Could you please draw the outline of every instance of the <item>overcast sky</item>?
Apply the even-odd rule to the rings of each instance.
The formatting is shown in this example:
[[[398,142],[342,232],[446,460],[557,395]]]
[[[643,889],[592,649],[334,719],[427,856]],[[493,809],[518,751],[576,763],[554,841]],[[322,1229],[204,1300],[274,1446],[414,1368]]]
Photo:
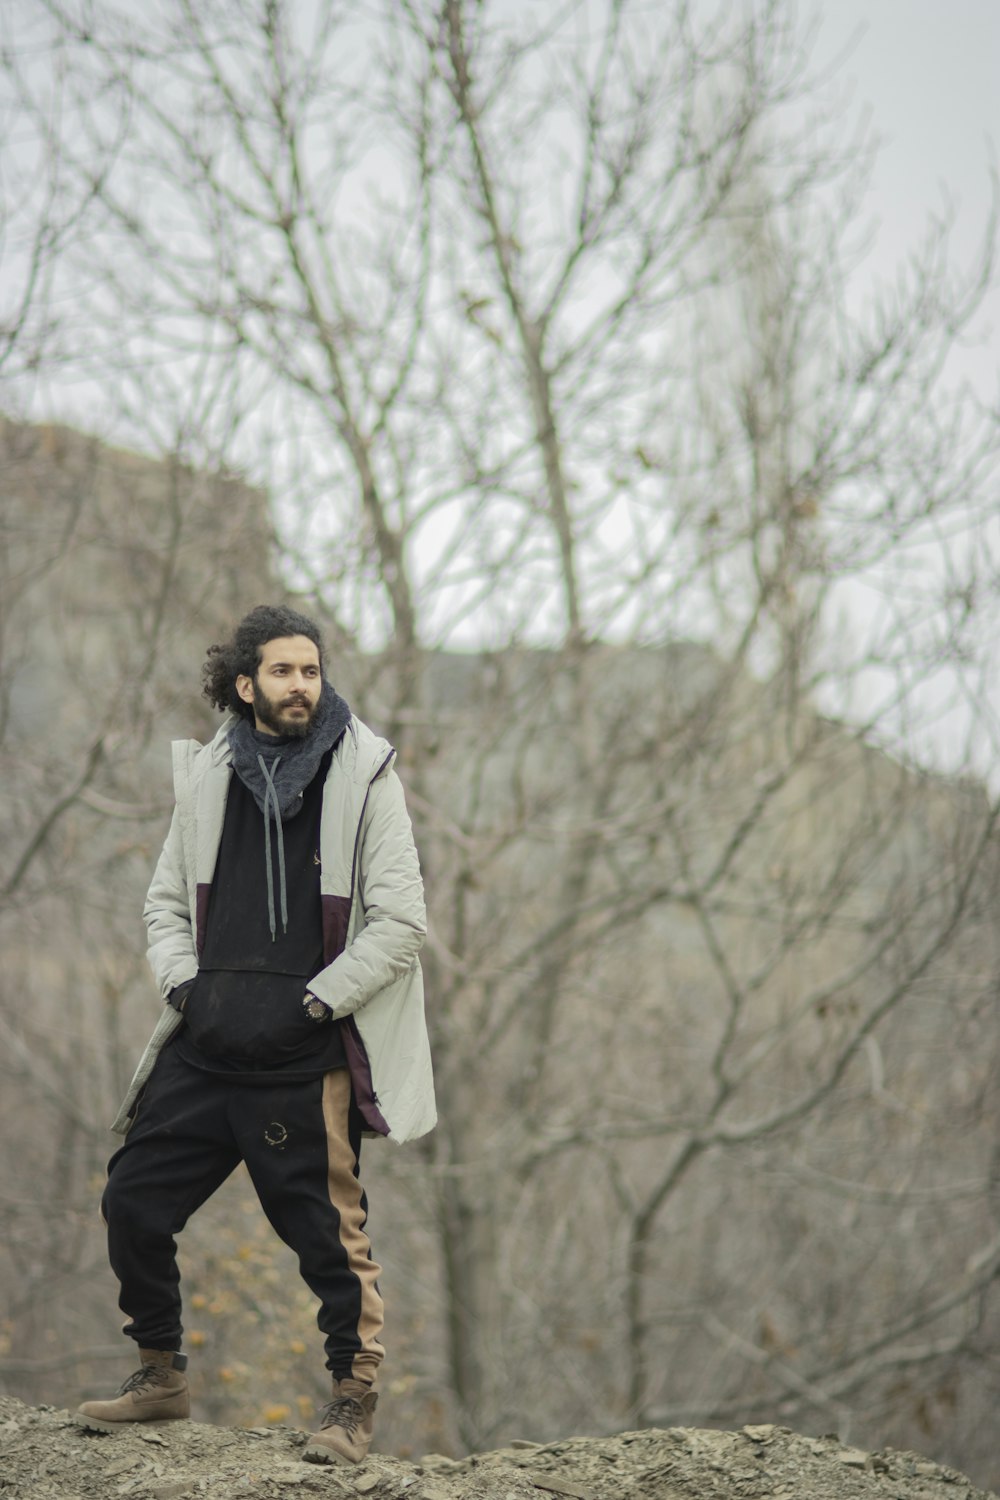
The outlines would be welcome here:
[[[829,59],[856,38],[841,75],[855,80],[855,102],[870,105],[876,130],[883,141],[867,207],[880,228],[867,270],[887,273],[919,239],[930,212],[939,213],[949,200],[958,212],[952,252],[962,266],[972,261],[986,222],[990,197],[989,168],[1000,154],[1000,0],[821,0],[823,17],[814,60]],[[961,368],[988,401],[1000,394],[1000,287],[991,296],[976,347],[963,358]],[[945,764],[960,760],[968,719],[961,709],[946,715],[931,738]],[[995,786],[1000,776],[988,743],[983,739],[978,765]],[[985,689],[1000,711],[1000,680]],[[945,702],[951,699],[947,681],[934,687]]]
[[[816,58],[830,58],[856,37],[842,75],[856,79],[856,101],[871,106],[874,123],[883,141],[869,205],[880,224],[875,258],[882,263],[898,260],[919,237],[929,210],[940,211],[948,194],[960,212],[955,249],[965,261],[972,255],[985,221],[989,197],[990,138],[994,157],[1000,154],[1000,0],[824,0]],[[993,297],[990,322],[995,334],[989,358],[994,373],[1000,359],[1000,295]]]

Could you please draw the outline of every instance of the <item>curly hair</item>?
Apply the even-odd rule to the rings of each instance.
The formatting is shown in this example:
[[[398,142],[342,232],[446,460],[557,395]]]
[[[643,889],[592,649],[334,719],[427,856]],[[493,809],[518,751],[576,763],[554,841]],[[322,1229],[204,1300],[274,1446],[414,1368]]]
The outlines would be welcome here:
[[[313,621],[287,606],[259,605],[249,611],[237,625],[230,641],[210,646],[202,670],[203,694],[212,705],[223,711],[231,711],[254,722],[253,706],[244,702],[237,694],[235,684],[237,676],[255,677],[262,658],[262,648],[269,640],[300,635],[315,643],[319,653],[321,672],[325,675],[323,646],[318,628]]]

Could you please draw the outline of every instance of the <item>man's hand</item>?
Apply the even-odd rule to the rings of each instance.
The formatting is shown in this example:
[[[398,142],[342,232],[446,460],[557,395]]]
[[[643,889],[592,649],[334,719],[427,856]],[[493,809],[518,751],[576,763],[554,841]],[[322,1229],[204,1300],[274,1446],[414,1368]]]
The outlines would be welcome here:
[[[328,1019],[331,1014],[330,1007],[316,997],[307,992],[303,998],[303,1007],[309,1019],[315,1022],[322,1022]]]
[[[193,978],[171,989],[167,997],[167,1002],[177,1011],[183,1013],[189,995],[196,981]]]

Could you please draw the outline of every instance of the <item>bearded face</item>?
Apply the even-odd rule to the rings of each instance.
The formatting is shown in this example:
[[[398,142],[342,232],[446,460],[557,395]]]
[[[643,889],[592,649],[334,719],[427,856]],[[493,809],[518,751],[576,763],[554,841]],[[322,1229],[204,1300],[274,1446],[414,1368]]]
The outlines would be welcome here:
[[[322,676],[318,650],[315,644],[302,635],[268,641],[261,649],[261,660],[253,678],[242,676],[237,678],[236,686],[239,696],[253,707],[257,729],[270,734],[302,738],[308,733],[316,712],[322,688]]]

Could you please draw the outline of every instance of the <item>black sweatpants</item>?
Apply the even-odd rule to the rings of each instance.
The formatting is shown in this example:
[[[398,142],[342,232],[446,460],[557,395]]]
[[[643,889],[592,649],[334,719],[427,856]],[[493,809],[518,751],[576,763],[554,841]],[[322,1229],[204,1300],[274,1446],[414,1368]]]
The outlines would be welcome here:
[[[328,1368],[337,1380],[349,1377],[373,1382],[384,1354],[379,1338],[383,1323],[383,1306],[366,1230],[367,1203],[358,1178],[361,1125],[347,1069],[337,1069],[312,1082],[252,1085],[205,1072],[185,1063],[169,1045],[157,1060],[124,1143],[111,1160],[102,1209],[107,1224],[111,1265],[121,1285],[119,1304],[128,1319],[124,1331],[146,1349],[180,1349],[182,1328],[175,1234],[243,1160],[272,1228],[298,1255],[301,1275],[320,1301],[318,1324],[325,1337]]]

